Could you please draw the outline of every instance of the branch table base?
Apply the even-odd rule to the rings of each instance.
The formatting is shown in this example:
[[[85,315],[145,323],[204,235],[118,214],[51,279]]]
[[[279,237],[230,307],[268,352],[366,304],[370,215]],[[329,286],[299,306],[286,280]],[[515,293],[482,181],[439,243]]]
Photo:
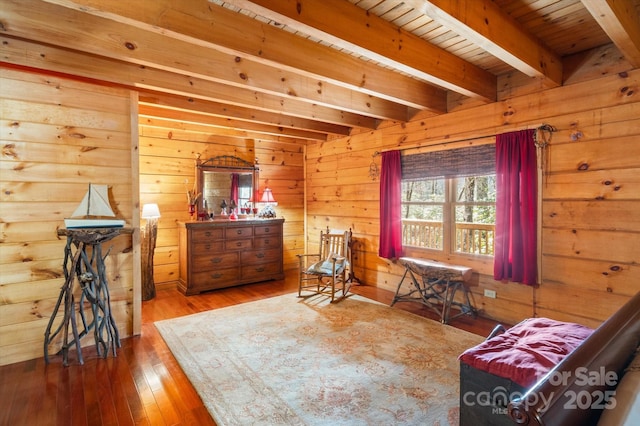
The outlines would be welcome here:
[[[106,358],[110,350],[116,357],[116,348],[121,346],[118,330],[111,311],[109,292],[104,261],[109,254],[109,250],[103,256],[102,243],[111,240],[122,232],[123,228],[79,228],[77,229],[59,229],[58,235],[68,237],[65,248],[64,269],[65,281],[45,332],[44,351],[45,362],[49,363],[49,348],[57,337],[61,334],[62,344],[59,352],[62,356],[64,366],[68,365],[69,349],[75,345],[79,364],[84,364],[80,342],[81,338],[93,331],[97,354]],[[89,322],[84,308],[90,311],[91,316]],[[61,319],[57,314],[62,306],[63,312]],[[79,300],[76,301],[76,290],[79,286]],[[55,321],[59,322],[52,332]]]
[[[398,260],[405,268],[404,275],[399,283],[391,307],[397,302],[410,301],[420,302],[438,314],[442,323],[447,324],[450,320],[462,315],[469,315],[475,318],[477,314],[476,308],[472,305],[466,283],[471,276],[472,272],[471,268],[416,258],[403,257]],[[402,286],[408,276],[410,280],[410,288],[402,293]],[[460,308],[460,312],[452,317],[450,312],[452,305]],[[463,291],[461,302],[455,300],[455,296],[458,289]]]

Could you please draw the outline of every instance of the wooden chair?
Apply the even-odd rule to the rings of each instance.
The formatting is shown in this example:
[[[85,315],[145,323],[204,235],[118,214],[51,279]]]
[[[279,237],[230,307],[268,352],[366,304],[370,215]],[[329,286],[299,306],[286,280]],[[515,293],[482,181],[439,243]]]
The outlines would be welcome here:
[[[319,294],[329,295],[332,302],[340,300],[347,296],[351,283],[348,271],[351,267],[349,262],[351,231],[337,232],[328,229],[320,232],[319,252],[314,254],[305,254],[297,255],[299,259],[299,286],[298,297],[307,297]]]

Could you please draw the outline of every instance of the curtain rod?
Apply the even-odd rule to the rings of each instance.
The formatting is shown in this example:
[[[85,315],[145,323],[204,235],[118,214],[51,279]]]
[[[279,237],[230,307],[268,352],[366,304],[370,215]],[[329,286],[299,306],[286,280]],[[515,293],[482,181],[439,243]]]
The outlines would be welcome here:
[[[396,149],[388,149],[380,151],[376,151],[372,154],[374,158],[384,152],[392,151],[396,150],[403,151],[413,150],[423,148],[428,148],[440,146],[445,146],[451,144],[477,140],[489,138],[493,138],[498,135],[494,134],[493,135],[489,135],[472,137],[447,141],[425,146],[412,147]],[[535,127],[535,130],[542,131],[546,131],[550,133],[556,132],[557,130],[554,126],[544,123],[543,123]],[[522,129],[517,129],[513,131],[526,130],[530,128],[527,126]],[[534,139],[537,145],[537,138],[535,133],[534,135]]]

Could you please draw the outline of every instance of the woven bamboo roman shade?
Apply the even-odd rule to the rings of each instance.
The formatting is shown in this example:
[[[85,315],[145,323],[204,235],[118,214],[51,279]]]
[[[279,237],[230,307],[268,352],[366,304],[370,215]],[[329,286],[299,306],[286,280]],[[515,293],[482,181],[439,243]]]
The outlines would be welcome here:
[[[484,145],[409,155],[403,155],[401,159],[403,180],[418,180],[427,178],[444,177],[448,178],[453,177],[461,177],[485,175],[495,173],[495,144],[486,144]]]

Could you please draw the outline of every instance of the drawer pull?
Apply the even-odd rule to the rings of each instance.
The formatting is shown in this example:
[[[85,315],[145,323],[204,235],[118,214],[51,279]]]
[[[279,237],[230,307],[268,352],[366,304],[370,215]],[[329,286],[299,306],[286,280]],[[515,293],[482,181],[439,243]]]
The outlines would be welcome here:
[[[212,263],[217,264],[222,262],[222,258],[220,257],[216,257],[218,258],[212,258],[211,261]]]
[[[237,232],[237,235],[242,235],[243,231],[244,230],[239,229],[235,232]]]
[[[265,270],[265,268],[263,267],[258,267],[257,269],[256,267],[256,272],[264,272]]]
[[[265,254],[262,252],[258,253],[256,255],[257,258],[261,259],[265,257]]]
[[[236,245],[238,247],[242,247],[243,243],[241,242],[237,242]]]
[[[216,274],[211,274],[211,278],[216,279],[218,279],[222,277],[222,274],[218,273],[214,273]]]
[[[206,244],[205,247],[206,250],[210,250],[211,246],[210,244]]]
[[[265,227],[267,228],[264,228],[264,232],[266,233],[270,232],[270,228],[269,227]]]
[[[264,242],[265,245],[269,245],[270,244],[270,240],[269,239],[265,239]]]
[[[206,237],[210,237],[212,236],[211,231],[206,231],[205,234]]]

